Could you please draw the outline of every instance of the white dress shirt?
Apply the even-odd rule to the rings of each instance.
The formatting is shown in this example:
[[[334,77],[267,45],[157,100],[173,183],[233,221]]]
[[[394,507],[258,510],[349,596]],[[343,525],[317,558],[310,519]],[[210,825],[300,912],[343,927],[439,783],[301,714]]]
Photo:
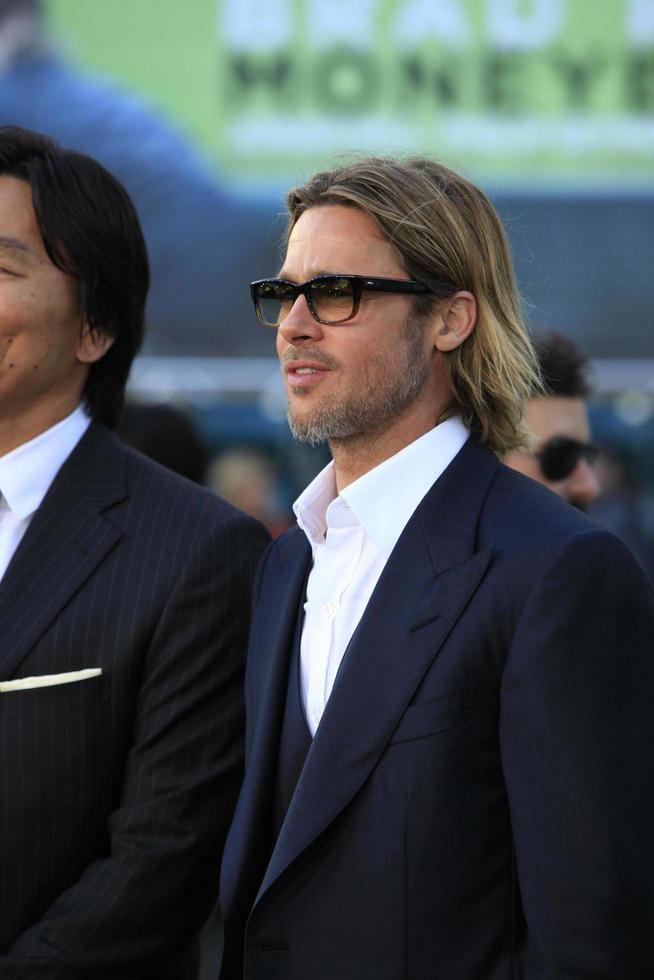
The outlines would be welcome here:
[[[333,461],[323,469],[295,502],[294,509],[299,524],[312,546],[313,564],[308,580],[304,622],[301,639],[301,695],[306,718],[312,736],[317,729],[348,643],[358,624],[387,561],[401,533],[423,497],[461,449],[470,434],[459,417],[454,417],[443,422],[364,475],[337,494]]]
[[[0,581],[3,576],[35,512],[39,507],[59,470],[77,444],[89,425],[90,419],[84,408],[80,405],[67,417],[35,438],[0,457]]]

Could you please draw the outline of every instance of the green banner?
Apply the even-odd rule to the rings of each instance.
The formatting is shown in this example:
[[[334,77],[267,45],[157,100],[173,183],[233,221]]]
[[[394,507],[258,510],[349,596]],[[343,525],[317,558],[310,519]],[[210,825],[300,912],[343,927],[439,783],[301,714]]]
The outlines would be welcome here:
[[[151,93],[205,143],[225,176],[238,184],[282,185],[343,153],[428,153],[493,184],[646,187],[654,186],[654,0],[185,0],[133,1],[124,7],[127,29],[115,12],[123,9],[122,0],[113,0],[110,13],[92,15],[89,9],[105,7],[85,0],[51,0],[61,19],[80,35],[79,24],[86,17],[85,61],[112,70],[106,30],[91,39],[91,20],[111,16],[116,28],[108,34],[118,74]],[[161,37],[169,61],[157,49]]]
[[[286,174],[311,169],[335,153],[346,151],[429,153],[495,181],[551,182],[654,183],[654,0],[318,0],[220,0],[219,32],[221,85],[220,154],[224,166],[236,175]]]

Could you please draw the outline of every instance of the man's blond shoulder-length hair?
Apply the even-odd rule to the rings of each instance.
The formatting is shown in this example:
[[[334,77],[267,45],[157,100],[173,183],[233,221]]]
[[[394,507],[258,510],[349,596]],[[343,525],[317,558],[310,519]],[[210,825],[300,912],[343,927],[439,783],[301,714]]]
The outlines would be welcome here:
[[[357,207],[370,216],[393,246],[409,277],[433,286],[438,301],[460,290],[469,290],[477,298],[478,316],[474,332],[459,346],[444,357],[458,410],[473,433],[500,455],[530,443],[523,422],[524,401],[540,389],[538,363],[523,320],[506,233],[492,204],[480,189],[439,163],[425,158],[398,159],[373,157],[354,161],[317,174],[287,194],[289,218],[287,235],[306,209],[333,204]],[[424,313],[434,304],[431,295],[426,308],[423,297],[416,297],[417,312]]]

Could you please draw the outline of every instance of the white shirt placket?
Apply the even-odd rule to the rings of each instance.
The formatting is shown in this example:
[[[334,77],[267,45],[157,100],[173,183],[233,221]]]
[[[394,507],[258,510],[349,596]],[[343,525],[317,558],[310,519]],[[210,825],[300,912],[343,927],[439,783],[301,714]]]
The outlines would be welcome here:
[[[307,714],[310,727],[314,733],[321,718],[345,649],[355,625],[348,614],[347,591],[356,573],[362,554],[365,531],[342,500],[337,500],[335,513],[330,506],[330,517],[336,520],[328,528],[325,540],[314,548],[314,561],[307,592],[306,615],[301,654],[306,694]]]

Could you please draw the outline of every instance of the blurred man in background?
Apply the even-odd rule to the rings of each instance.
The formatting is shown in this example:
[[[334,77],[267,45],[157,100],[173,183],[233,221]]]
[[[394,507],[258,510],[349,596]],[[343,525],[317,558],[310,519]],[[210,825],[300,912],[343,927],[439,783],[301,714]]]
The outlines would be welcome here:
[[[217,867],[240,779],[242,747],[242,674],[251,582],[267,534],[256,521],[128,448],[110,431],[120,415],[129,369],[142,340],[148,279],[148,257],[135,210],[121,185],[98,163],[34,133],[0,127],[0,702],[2,795],[0,799],[0,979],[5,980],[178,980],[194,976],[191,946],[216,897]]]
[[[579,509],[584,510],[600,495],[600,485],[594,466],[598,451],[592,442],[586,402],[591,390],[586,377],[587,362],[574,343],[559,333],[549,332],[534,339],[545,392],[529,399],[525,411],[526,422],[535,439],[534,451],[515,450],[504,458],[507,465],[547,486]]]
[[[189,412],[174,404],[127,401],[115,431],[122,440],[161,465],[198,484],[204,484],[208,465],[208,452],[202,437]]]
[[[256,518],[267,527],[274,539],[294,524],[291,514],[286,513],[280,498],[280,485],[278,469],[272,459],[259,448],[244,446],[225,450],[213,459],[208,470],[208,485],[220,496]]]

